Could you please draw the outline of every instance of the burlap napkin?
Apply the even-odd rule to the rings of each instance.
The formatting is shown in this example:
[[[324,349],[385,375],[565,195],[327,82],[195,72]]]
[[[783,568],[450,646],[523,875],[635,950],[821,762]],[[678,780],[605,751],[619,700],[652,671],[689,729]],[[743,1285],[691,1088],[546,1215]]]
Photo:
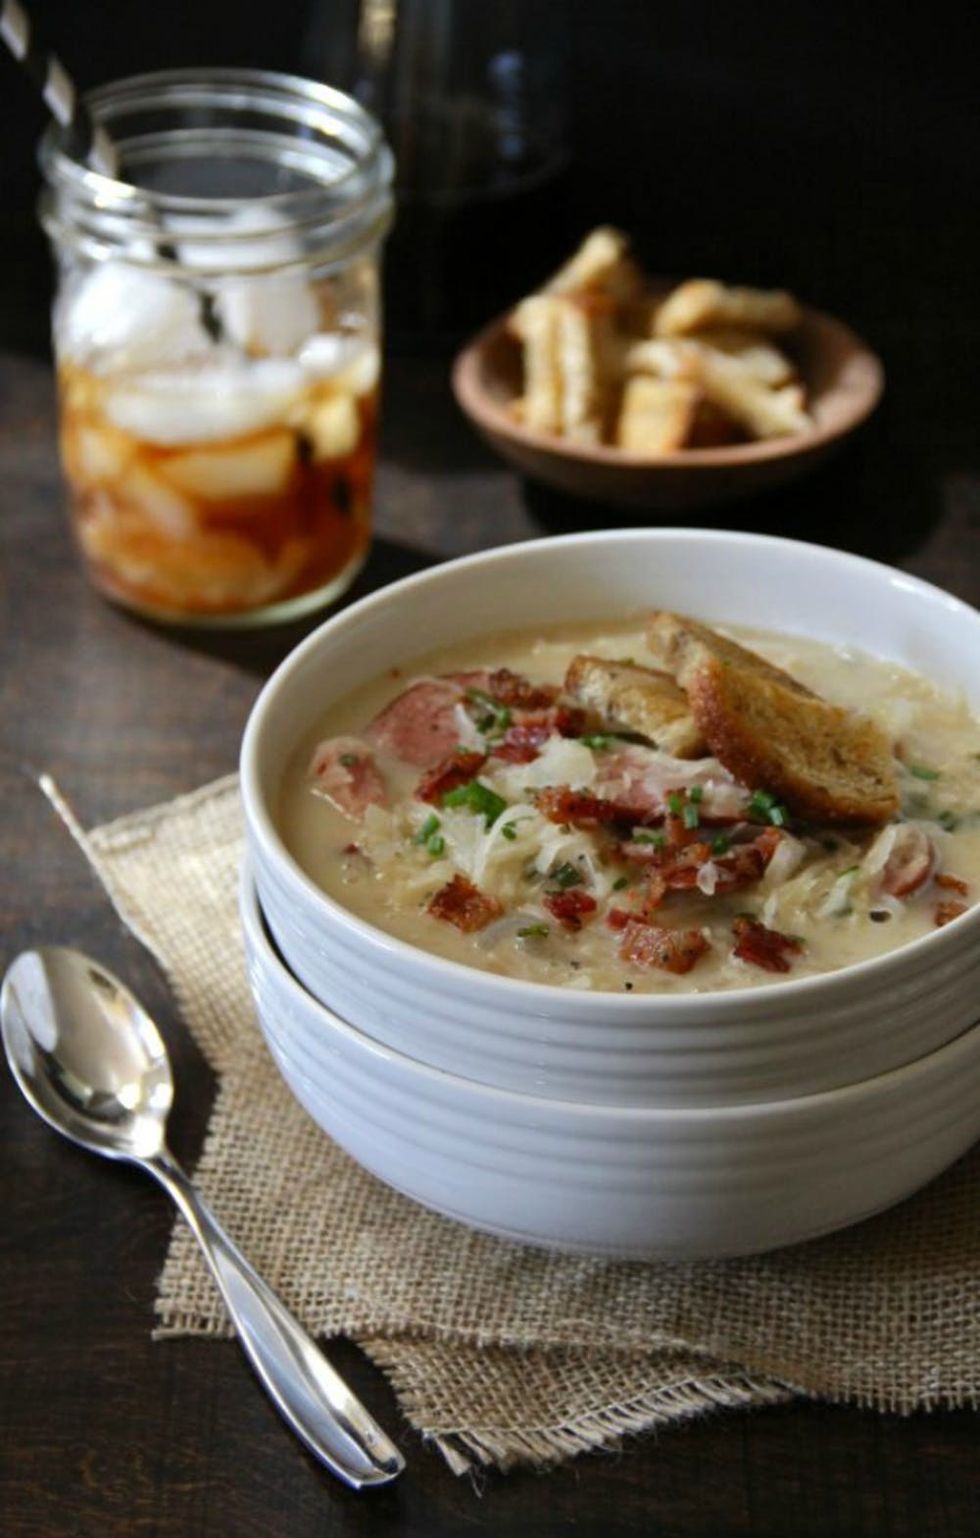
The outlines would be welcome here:
[[[980,1153],[974,1152],[926,1190],[891,1212],[839,1235],[762,1257],[718,1263],[640,1265],[558,1256],[489,1238],[430,1213],[376,1182],[324,1136],[291,1098],[266,1051],[252,1012],[238,933],[236,890],[243,835],[236,781],[229,777],[181,799],[78,836],[122,917],[162,963],[191,1031],[221,1080],[196,1178],[246,1252],[312,1331],[355,1338],[389,1376],[407,1416],[458,1472],[476,1463],[548,1462],[720,1406],[746,1406],[804,1394],[884,1410],[977,1405],[980,1397]],[[177,1223],[159,1285],[157,1336],[227,1334],[225,1314],[185,1227]]]

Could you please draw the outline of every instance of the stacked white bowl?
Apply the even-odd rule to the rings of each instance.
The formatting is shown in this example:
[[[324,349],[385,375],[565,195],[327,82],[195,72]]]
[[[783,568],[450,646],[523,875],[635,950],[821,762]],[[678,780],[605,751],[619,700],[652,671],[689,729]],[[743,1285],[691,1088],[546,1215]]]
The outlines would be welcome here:
[[[980,908],[893,953],[822,976],[721,994],[621,995],[564,990],[470,969],[407,945],[351,914],[317,887],[290,856],[277,829],[279,787],[294,748],[332,701],[415,654],[503,628],[627,616],[656,606],[851,646],[900,663],[964,694],[980,715],[980,615],[945,593],[885,567],[823,548],[756,536],[691,530],[641,530],[572,536],[490,551],[397,583],[326,622],[291,655],[264,688],[249,721],[241,758],[249,857],[242,888],[243,928],[260,1024],[283,1077],[312,1117],[366,1167],[419,1202],[497,1234],[559,1248],[634,1257],[710,1258],[768,1249],[828,1232],[888,1206],[932,1178],[980,1135]]]

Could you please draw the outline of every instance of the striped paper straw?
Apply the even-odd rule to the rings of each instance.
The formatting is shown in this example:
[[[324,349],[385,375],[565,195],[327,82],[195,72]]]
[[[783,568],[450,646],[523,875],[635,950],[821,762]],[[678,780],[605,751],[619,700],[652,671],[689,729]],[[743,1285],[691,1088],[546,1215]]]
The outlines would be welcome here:
[[[73,81],[56,55],[47,48],[19,0],[0,0],[0,37],[41,94],[50,112],[68,133],[73,152],[103,174],[115,177],[119,171],[115,146],[103,127],[96,122],[82,102]]]

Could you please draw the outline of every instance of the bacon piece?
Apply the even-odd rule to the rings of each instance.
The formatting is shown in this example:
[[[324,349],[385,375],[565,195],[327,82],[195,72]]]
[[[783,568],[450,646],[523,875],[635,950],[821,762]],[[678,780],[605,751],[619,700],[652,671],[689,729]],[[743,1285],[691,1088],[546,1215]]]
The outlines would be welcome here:
[[[536,804],[538,809],[548,820],[560,824],[566,823],[577,826],[592,827],[602,823],[638,823],[643,821],[643,810],[625,803],[614,802],[585,791],[574,791],[568,786],[547,787],[539,793]]]
[[[482,929],[503,912],[501,902],[482,892],[464,876],[457,874],[434,895],[429,904],[428,911],[432,916],[452,924],[464,933],[472,933]]]
[[[521,718],[506,729],[502,739],[491,749],[493,756],[514,763],[532,762],[551,735],[579,736],[585,727],[585,713],[575,708],[557,706],[545,711],[521,713]]]
[[[631,917],[624,928],[619,954],[622,959],[640,966],[655,967],[677,974],[688,973],[711,947],[701,931],[696,929],[674,930],[651,924],[640,918]]]
[[[527,763],[533,761],[538,755],[541,748],[553,733],[551,723],[543,720],[529,720],[508,727],[501,740],[492,747],[492,756],[513,763]]]
[[[618,932],[623,931],[632,920],[637,916],[625,909],[615,907],[609,909],[606,915],[606,922],[609,928]]]
[[[478,751],[463,751],[457,750],[423,775],[414,792],[416,798],[431,804],[439,804],[443,795],[473,779],[486,762],[486,755]]]
[[[678,848],[648,846],[631,841],[621,846],[622,852],[648,867],[647,884],[655,907],[668,890],[689,890],[699,885],[700,871],[709,863],[713,864],[715,874],[714,895],[726,895],[750,885],[762,877],[783,836],[777,828],[767,828],[750,842],[736,845],[724,855],[715,854],[710,844],[700,839]]]
[[[920,827],[910,822],[897,827],[895,841],[881,875],[881,889],[893,897],[904,898],[911,895],[925,885],[932,874],[936,859],[936,851],[930,838]]]
[[[937,904],[934,909],[934,922],[937,927],[942,927],[968,911],[968,905],[958,901],[944,901]]]
[[[362,740],[352,737],[340,737],[320,742],[314,751],[309,768],[316,792],[324,796],[345,816],[353,820],[360,820],[370,805],[384,805],[387,799],[385,783],[375,763],[370,749]]]
[[[597,909],[597,903],[594,897],[578,888],[573,888],[568,890],[545,893],[542,898],[543,905],[558,921],[563,927],[572,930],[580,930],[584,919],[594,914]]]
[[[490,673],[484,689],[497,704],[507,707],[531,710],[546,708],[554,703],[560,692],[557,685],[536,685],[526,678],[506,668],[502,668]]]
[[[463,697],[463,688],[457,679],[426,679],[412,686],[383,709],[366,729],[366,736],[375,747],[419,768],[432,768],[448,755],[460,741],[456,710]]]
[[[934,885],[945,890],[953,891],[966,897],[969,891],[967,882],[955,876],[945,873],[939,873],[934,878]]]
[[[784,973],[790,970],[791,964],[790,956],[803,950],[802,942],[792,937],[768,928],[759,921],[746,917],[735,918],[732,928],[735,938],[733,954],[743,960],[768,971]]]

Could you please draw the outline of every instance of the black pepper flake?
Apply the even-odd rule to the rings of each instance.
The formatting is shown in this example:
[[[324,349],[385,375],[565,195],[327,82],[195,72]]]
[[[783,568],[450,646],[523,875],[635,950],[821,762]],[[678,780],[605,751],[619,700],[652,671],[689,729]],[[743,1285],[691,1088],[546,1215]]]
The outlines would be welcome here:
[[[882,923],[890,920],[891,916],[890,912],[886,910],[872,910],[869,914],[871,921],[878,923]]]
[[[624,981],[624,987],[625,991],[632,991],[634,984],[630,981]]]

